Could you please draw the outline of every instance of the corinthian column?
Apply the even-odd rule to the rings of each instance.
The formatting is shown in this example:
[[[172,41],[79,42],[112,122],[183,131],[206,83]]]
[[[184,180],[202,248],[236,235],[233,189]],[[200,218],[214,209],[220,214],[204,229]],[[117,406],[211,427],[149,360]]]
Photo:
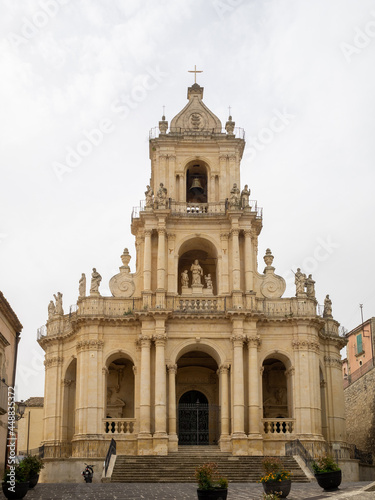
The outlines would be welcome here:
[[[139,340],[141,345],[141,360],[140,383],[140,429],[139,434],[150,435],[150,425],[151,421],[150,416],[150,382],[151,384],[150,375],[150,358],[151,340],[149,336],[145,335],[141,335]]]
[[[155,435],[166,435],[166,375],[165,352],[166,334],[157,334],[154,338],[156,350],[155,357]]]
[[[158,290],[164,290],[165,286],[165,228],[158,228],[158,243],[157,266],[157,286]]]
[[[224,437],[228,437],[229,433],[229,401],[228,394],[229,396],[228,385],[228,378],[229,366],[230,365],[226,364],[221,365],[219,370],[220,376],[221,405],[221,439]]]
[[[251,234],[251,230],[244,230],[245,242],[245,292],[249,292],[253,290],[253,278],[252,255]]]
[[[145,230],[144,235],[145,235],[144,246],[144,267],[143,271],[144,279],[144,291],[151,291],[151,230]]]
[[[232,229],[231,233],[232,237],[232,276],[233,290],[237,291],[240,290],[240,272],[241,274],[240,268],[239,245],[239,229]]]
[[[255,335],[248,338],[248,349],[249,383],[249,434],[259,434],[259,384],[258,355],[258,351],[260,344],[260,337]]]
[[[243,354],[243,347],[244,337],[240,334],[234,334],[231,338],[233,345],[233,422],[233,435],[244,435],[244,377]]]
[[[169,365],[168,364],[169,386],[169,433],[170,437],[177,437],[176,428],[176,382],[177,364]]]

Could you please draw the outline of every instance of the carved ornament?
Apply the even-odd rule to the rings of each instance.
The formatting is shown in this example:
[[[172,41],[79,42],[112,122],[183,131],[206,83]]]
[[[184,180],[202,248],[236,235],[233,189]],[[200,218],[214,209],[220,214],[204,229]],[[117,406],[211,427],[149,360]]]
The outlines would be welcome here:
[[[63,363],[63,359],[65,358],[58,356],[54,356],[52,357],[46,358],[44,362],[45,367],[48,368],[55,366],[61,365]]]
[[[82,340],[84,341],[79,341],[76,346],[77,350],[77,351],[86,350],[99,350],[103,349],[104,343],[104,341],[100,340]]]
[[[294,350],[309,350],[318,351],[320,350],[320,346],[318,342],[308,341],[303,341],[293,340],[292,342],[292,346]]]

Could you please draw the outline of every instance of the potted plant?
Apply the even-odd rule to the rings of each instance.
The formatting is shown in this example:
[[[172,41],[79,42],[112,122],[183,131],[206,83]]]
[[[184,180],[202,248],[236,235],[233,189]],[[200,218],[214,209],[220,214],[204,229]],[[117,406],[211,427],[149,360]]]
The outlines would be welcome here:
[[[226,478],[219,475],[218,468],[216,463],[206,463],[196,468],[195,473],[195,478],[198,484],[197,494],[199,500],[227,500],[228,481]]]
[[[326,456],[317,459],[311,463],[313,468],[315,477],[318,483],[324,490],[328,491],[337,490],[339,485],[341,484],[342,476],[341,470],[331,456]]]
[[[264,474],[258,481],[262,483],[265,494],[268,495],[274,494],[279,496],[279,498],[286,498],[290,492],[291,486],[291,472],[284,469],[282,466],[281,460],[277,457],[265,457],[262,461],[262,463]]]
[[[10,500],[15,500],[22,499],[27,493],[29,486],[28,478],[29,472],[28,466],[21,461],[20,463],[12,464],[7,467],[4,473],[2,487],[3,492],[6,498]]]
[[[36,456],[26,455],[28,456],[25,456],[22,462],[28,467],[29,471],[29,488],[34,488],[38,482],[39,476],[40,471],[44,468],[44,464],[42,459]]]

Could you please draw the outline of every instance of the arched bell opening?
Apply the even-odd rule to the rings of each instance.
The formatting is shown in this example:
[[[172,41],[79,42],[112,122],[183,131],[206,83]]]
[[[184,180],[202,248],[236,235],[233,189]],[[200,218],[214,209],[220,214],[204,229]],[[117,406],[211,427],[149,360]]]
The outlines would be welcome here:
[[[135,409],[135,387],[134,366],[133,361],[124,354],[120,353],[115,353],[107,360],[106,387],[106,403],[105,410],[106,424],[105,432],[120,433],[133,432]]]
[[[195,293],[200,291],[203,295],[218,295],[218,285],[217,252],[215,246],[210,242],[202,238],[193,238],[182,245],[179,252],[178,269],[178,294],[188,294]]]
[[[218,368],[216,361],[207,353],[200,351],[190,351],[182,356],[177,363],[178,368],[177,373],[176,383],[178,407],[178,435],[179,445],[202,445],[217,444],[220,437],[219,414],[219,381],[216,372]]]
[[[208,198],[207,187],[207,168],[205,164],[201,162],[195,161],[190,163],[186,170],[186,203],[195,203],[199,204],[203,203],[207,203]]]

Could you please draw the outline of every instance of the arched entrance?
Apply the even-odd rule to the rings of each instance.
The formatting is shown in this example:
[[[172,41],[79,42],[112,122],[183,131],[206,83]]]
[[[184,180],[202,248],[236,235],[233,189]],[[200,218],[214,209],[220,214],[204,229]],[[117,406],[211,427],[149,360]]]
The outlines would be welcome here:
[[[201,351],[190,351],[179,358],[178,363],[177,378],[178,424],[177,428],[179,445],[202,445],[217,444],[220,437],[219,414],[219,383],[217,373],[217,362],[208,354]]]
[[[178,430],[179,442],[180,445],[209,445],[209,405],[206,396],[202,393],[196,390],[192,390],[185,393],[180,399],[178,407],[178,418],[179,426]]]

